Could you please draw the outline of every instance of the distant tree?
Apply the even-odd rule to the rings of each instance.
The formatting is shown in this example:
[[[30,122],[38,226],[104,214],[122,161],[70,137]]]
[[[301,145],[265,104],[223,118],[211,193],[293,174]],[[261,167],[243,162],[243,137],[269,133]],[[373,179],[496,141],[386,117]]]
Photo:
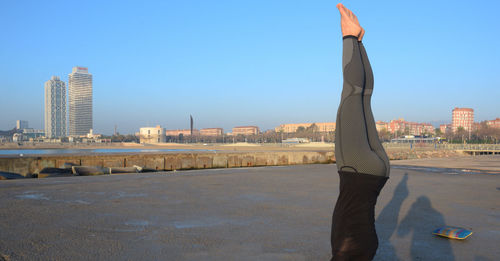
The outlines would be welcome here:
[[[307,127],[306,131],[310,133],[318,132],[319,131],[319,127],[314,123],[312,124],[308,127]]]
[[[493,138],[493,143],[495,143],[495,144],[499,142],[500,138],[500,128],[494,128],[494,129],[491,134],[492,140]]]
[[[11,137],[13,134],[18,133],[22,133],[22,130],[16,129],[18,128],[14,128],[10,130],[2,131],[0,129],[0,136]]]
[[[496,143],[497,141],[500,137],[500,129],[498,128],[494,128],[488,125],[486,121],[482,121],[484,122],[481,122],[476,130],[474,130],[473,135],[477,140],[477,142],[482,143]]]
[[[387,141],[391,141],[390,140],[392,136],[392,134],[385,128],[382,129],[378,132],[379,138],[381,142]]]
[[[262,139],[264,143],[281,143],[282,137],[284,138],[283,134],[283,130],[278,131],[280,132],[275,132],[274,130],[270,130],[263,133],[262,134]]]
[[[455,140],[462,142],[463,142],[467,139],[468,135],[468,133],[464,128],[464,127],[459,126],[456,131],[454,136]]]
[[[442,136],[444,134],[442,133],[440,128],[435,128],[435,136],[438,137]]]
[[[104,136],[104,135],[100,138],[105,139],[110,139],[112,143],[113,142],[135,142],[139,143],[140,141],[139,137],[136,136],[132,134],[127,135],[123,135],[118,133],[116,135],[108,136]]]
[[[306,131],[305,127],[301,126],[299,126],[296,130],[297,133],[301,133]]]
[[[405,127],[404,132],[403,134],[406,135],[410,135],[410,128],[409,127]]]
[[[327,132],[327,134],[325,138],[325,142],[334,142],[335,140],[335,131],[329,131],[331,132]]]

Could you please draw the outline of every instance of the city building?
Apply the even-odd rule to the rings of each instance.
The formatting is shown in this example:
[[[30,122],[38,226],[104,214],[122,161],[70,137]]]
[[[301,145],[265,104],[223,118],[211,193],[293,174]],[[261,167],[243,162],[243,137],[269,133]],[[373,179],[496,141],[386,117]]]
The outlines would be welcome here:
[[[184,136],[191,136],[191,134],[192,132],[193,133],[193,136],[197,136],[200,135],[200,131],[196,129],[194,129],[191,131],[191,129],[180,129],[176,130],[166,130],[166,136],[178,136],[182,134]]]
[[[14,133],[12,136],[12,141],[16,142],[27,141],[31,141],[44,137],[45,134],[43,130],[39,130],[30,128],[24,128],[26,129],[22,129],[22,133]]]
[[[45,110],[44,125],[45,133],[46,137],[51,138],[57,138],[66,136],[66,116],[67,118],[66,109],[66,86],[64,82],[60,80],[60,78],[56,76],[52,76],[50,80],[46,81],[44,86],[45,90]]]
[[[388,123],[381,121],[377,121],[376,124],[376,130],[379,132],[385,129],[387,132],[388,130]]]
[[[469,132],[473,130],[474,114],[474,113],[473,109],[469,108],[454,108],[452,111],[452,128],[453,132],[456,132],[459,127],[462,127],[465,131]]]
[[[157,127],[141,127],[139,133],[140,143],[164,143],[166,140],[165,129],[163,128],[159,125],[155,126]]]
[[[489,127],[496,128],[500,128],[500,118],[496,118],[495,120],[489,120],[486,122]]]
[[[28,121],[21,120],[17,120],[16,123],[16,129],[21,130],[21,129],[25,129],[29,128],[28,125]]]
[[[223,134],[223,129],[221,128],[204,128],[200,130],[200,135],[203,136],[222,136]]]
[[[336,123],[334,122],[326,122],[322,123],[302,123],[286,124],[282,124],[275,128],[275,132],[294,133],[301,127],[305,129],[310,128],[313,124],[316,126],[315,131],[320,132],[334,132],[336,128]]]
[[[436,128],[431,124],[427,123],[423,123],[423,134],[435,134],[436,132]]]
[[[15,142],[19,142],[23,140],[23,135],[20,133],[14,133],[12,137],[12,141]]]
[[[87,135],[82,135],[79,137],[82,143],[102,143],[111,142],[111,140],[109,139],[102,139],[102,134],[95,134],[93,131],[93,129],[90,129],[89,133],[85,134]],[[153,141],[148,143],[157,143]]]
[[[80,135],[80,138],[93,139],[100,139],[102,136],[102,134],[95,134],[93,131],[93,129],[91,129],[90,128],[89,133],[88,133],[84,135]]]
[[[452,130],[452,125],[450,124],[440,124],[439,128],[440,128],[441,133],[444,134],[448,132],[451,132]]]
[[[88,72],[88,68],[84,67],[73,67],[72,72],[69,76],[68,84],[69,122],[69,136],[75,136],[86,135],[93,128],[92,87],[92,75]]]
[[[237,126],[232,129],[232,135],[236,136],[239,135],[255,135],[259,133],[259,128],[256,126]]]
[[[391,120],[388,124],[388,131],[391,133],[402,133],[405,131],[406,127],[406,121],[402,118],[401,118],[396,120],[397,119]]]
[[[45,134],[44,130],[41,130],[29,128],[25,128],[24,130],[23,128],[23,138],[24,136],[27,140],[40,138],[45,136]]]
[[[398,119],[392,120],[387,124],[387,130],[391,133],[395,133],[400,135],[404,134],[409,135],[418,135],[431,134],[435,133],[435,129],[432,125],[428,123],[424,123],[410,122],[406,121],[402,118]]]

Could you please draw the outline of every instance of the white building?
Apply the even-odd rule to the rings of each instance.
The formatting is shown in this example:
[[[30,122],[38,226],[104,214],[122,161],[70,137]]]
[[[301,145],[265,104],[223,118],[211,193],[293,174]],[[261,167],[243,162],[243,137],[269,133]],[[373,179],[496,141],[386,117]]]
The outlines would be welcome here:
[[[26,139],[26,140],[39,138],[45,136],[45,134],[44,130],[35,129],[29,128],[25,128],[27,129],[23,129],[23,137],[27,138]]]
[[[17,120],[16,123],[16,128],[20,130],[23,129],[25,129],[29,128],[28,125],[28,121],[21,120]]]
[[[139,137],[140,135],[140,143],[162,143],[166,141],[166,139],[165,128],[163,128],[159,125],[155,127],[146,127],[140,128]]]
[[[51,80],[45,82],[45,133],[46,137],[51,138],[66,137],[66,87],[64,82],[60,80],[58,76],[52,76]]]
[[[88,72],[88,68],[84,67],[73,67],[72,73],[69,74],[68,87],[69,93],[68,97],[69,101],[69,136],[75,136],[86,135],[93,127],[92,90],[92,75]]]
[[[14,133],[12,138],[13,142],[19,142],[23,140],[23,135],[20,133]]]

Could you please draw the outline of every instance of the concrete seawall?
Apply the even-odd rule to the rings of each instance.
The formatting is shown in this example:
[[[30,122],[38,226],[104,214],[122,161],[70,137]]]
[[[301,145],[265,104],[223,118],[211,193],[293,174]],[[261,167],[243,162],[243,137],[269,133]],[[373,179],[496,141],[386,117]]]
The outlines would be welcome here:
[[[213,152],[199,153],[130,154],[122,155],[82,155],[60,156],[21,157],[9,158],[0,158],[0,171],[16,173],[29,177],[40,172],[43,168],[50,167],[62,167],[64,163],[73,163],[77,165],[88,166],[115,167],[131,167],[135,165],[158,170],[174,170],[193,169],[247,167],[254,166],[270,166],[303,164],[330,163],[335,162],[333,151],[327,151],[313,152],[309,151],[277,152],[258,152],[230,153],[226,152],[218,153]]]
[[[49,155],[37,156],[0,158],[0,171],[17,173],[26,177],[30,177],[46,167],[62,167],[64,163],[72,163],[83,166],[118,167],[131,167],[135,165],[161,171],[192,169],[245,167],[308,164],[326,164],[335,162],[334,152],[330,150],[321,150],[317,151],[280,151],[220,152],[190,152],[127,154],[103,154],[81,155],[65,155],[53,156]],[[424,158],[456,157],[466,155],[463,151],[453,150],[410,150],[390,148],[386,150],[390,160],[400,160]]]

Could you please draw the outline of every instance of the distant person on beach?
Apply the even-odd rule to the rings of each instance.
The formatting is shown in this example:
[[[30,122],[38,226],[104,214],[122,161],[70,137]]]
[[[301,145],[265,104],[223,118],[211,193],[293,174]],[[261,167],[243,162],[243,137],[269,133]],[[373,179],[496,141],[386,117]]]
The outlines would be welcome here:
[[[344,81],[340,104],[337,112],[335,146],[336,163],[340,178],[340,190],[336,205],[333,213],[331,239],[333,260],[372,260],[378,247],[378,240],[375,229],[374,211],[377,198],[388,178],[390,169],[389,161],[384,149],[379,140],[371,108],[371,97],[374,83],[372,70],[362,41],[365,31],[360,25],[356,16],[348,9],[339,3],[336,7],[340,10],[343,41],[343,53],[342,64]]]

